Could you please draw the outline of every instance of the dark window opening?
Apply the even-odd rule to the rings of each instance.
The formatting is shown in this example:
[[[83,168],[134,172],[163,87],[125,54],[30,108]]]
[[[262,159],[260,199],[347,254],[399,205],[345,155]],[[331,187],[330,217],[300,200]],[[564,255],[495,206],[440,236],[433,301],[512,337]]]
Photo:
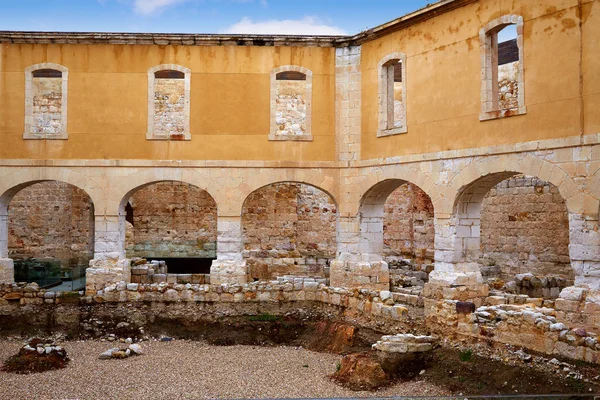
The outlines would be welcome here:
[[[34,78],[62,78],[62,72],[57,70],[49,69],[40,69],[32,72]]]
[[[126,217],[126,221],[130,223],[133,227],[134,225],[134,210],[131,204],[128,202],[125,207]]]
[[[398,61],[397,60],[395,64],[393,64],[394,72],[394,82],[402,82],[402,63]]]
[[[154,73],[156,79],[184,79],[186,75],[182,72],[174,70],[161,70]]]
[[[307,76],[303,73],[295,71],[284,71],[286,72],[281,72],[276,74],[276,80],[292,80],[305,81]]]

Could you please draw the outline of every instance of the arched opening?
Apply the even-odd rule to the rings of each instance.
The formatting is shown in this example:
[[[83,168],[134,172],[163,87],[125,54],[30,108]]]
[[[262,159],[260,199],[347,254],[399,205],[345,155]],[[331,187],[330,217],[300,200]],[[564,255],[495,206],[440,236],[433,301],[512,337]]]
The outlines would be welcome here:
[[[371,260],[379,259],[387,262],[390,274],[390,288],[395,291],[410,287],[422,287],[428,280],[428,275],[433,269],[434,243],[434,209],[430,197],[421,189],[415,185],[399,179],[389,179],[374,185],[363,197],[360,210],[360,248],[362,253],[368,254]]]
[[[574,272],[570,265],[569,250],[569,223],[567,207],[556,186],[535,177],[523,175],[515,172],[505,172],[485,176],[466,186],[462,191],[456,204],[456,232],[462,260],[480,263],[482,275],[492,288],[539,298],[556,298],[564,287],[572,285],[574,280]]]
[[[329,262],[335,258],[336,250],[337,207],[332,197],[316,187],[296,182],[283,182],[268,185],[251,193],[244,202],[242,214],[242,237],[244,249],[243,256],[246,260],[249,268],[250,279],[259,280],[267,280],[285,276],[306,277],[325,279],[329,277]]]
[[[94,255],[94,205],[88,194],[83,190],[73,185],[57,181],[45,181],[25,185],[14,192],[7,205],[8,247],[8,255],[14,262],[14,279],[18,282],[36,282],[41,287],[49,288],[53,291],[70,291],[85,289],[85,271]]]
[[[144,264],[136,258],[147,260],[161,266],[153,269],[150,275],[147,269],[142,280],[142,271],[132,271],[132,283],[148,283],[166,281],[166,273],[186,275],[182,278],[191,282],[189,275],[209,275],[212,261],[216,258],[217,226],[217,204],[208,192],[190,184],[174,181],[164,181],[151,183],[135,189],[126,196],[121,205],[121,219],[125,226],[125,256],[134,260],[134,266]],[[160,276],[153,277],[155,273]]]

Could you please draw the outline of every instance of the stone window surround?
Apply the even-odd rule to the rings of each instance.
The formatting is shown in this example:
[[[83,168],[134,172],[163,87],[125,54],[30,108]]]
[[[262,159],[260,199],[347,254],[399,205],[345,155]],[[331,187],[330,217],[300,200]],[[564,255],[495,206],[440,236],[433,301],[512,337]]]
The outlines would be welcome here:
[[[511,14],[496,18],[481,28],[479,33],[481,54],[481,112],[479,117],[480,121],[483,121],[507,117],[526,114],[526,109],[524,97],[524,48],[523,29],[524,21],[522,16]],[[497,33],[505,27],[511,25],[516,25],[517,37],[517,43],[519,55],[518,80],[518,108],[501,110],[498,105],[498,94],[497,81],[498,77],[497,52],[498,41],[497,38]]]
[[[25,123],[23,139],[68,139],[67,126],[67,109],[68,87],[68,68],[56,63],[40,63],[29,66],[25,70]],[[50,69],[62,72],[61,103],[61,132],[57,133],[39,133],[33,132],[33,72],[41,69]]]
[[[184,88],[185,104],[184,108],[185,120],[185,127],[184,140],[191,140],[190,125],[190,107],[191,85],[191,69],[175,64],[161,64],[153,67],[148,70],[148,128],[146,138],[148,140],[170,140],[169,135],[157,134],[154,131],[154,120],[155,108],[154,104],[155,84],[155,73],[162,70],[173,70],[185,73],[184,74]]]
[[[407,107],[406,98],[406,54],[399,52],[389,54],[379,61],[377,69],[378,73],[378,94],[379,98],[378,105],[378,124],[377,137],[382,137],[405,133],[407,133],[406,108]],[[389,95],[390,85],[392,88],[392,101],[393,99],[393,66],[388,64],[392,61],[399,61],[402,65],[402,79],[403,91],[402,95],[403,109],[403,116],[404,126],[389,128]]]
[[[270,132],[268,136],[268,141],[313,141],[312,130],[312,71],[303,67],[295,65],[285,65],[272,69],[270,76]],[[306,91],[305,95],[306,103],[306,120],[305,124],[306,128],[306,132],[302,135],[282,134],[277,134],[277,127],[275,111],[277,94],[276,77],[279,72],[293,71],[303,73],[306,77]]]

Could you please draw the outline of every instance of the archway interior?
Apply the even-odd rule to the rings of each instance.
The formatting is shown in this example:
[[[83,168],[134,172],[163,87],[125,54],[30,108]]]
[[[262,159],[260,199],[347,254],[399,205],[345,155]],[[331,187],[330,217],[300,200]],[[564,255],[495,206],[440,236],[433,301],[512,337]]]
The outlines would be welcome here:
[[[249,267],[250,280],[267,280],[285,276],[328,278],[330,261],[336,257],[337,208],[333,199],[325,192],[315,187],[306,184],[293,182],[283,182],[269,185],[252,192],[245,200],[242,213],[242,238],[244,247],[243,256]]]
[[[149,260],[165,261],[169,273],[190,274],[209,274],[212,261],[216,259],[217,237],[217,206],[213,198],[204,190],[184,182],[167,181],[150,184],[136,190],[126,200],[121,216],[125,221],[125,250],[127,258],[139,257]]]
[[[428,275],[433,269],[434,243],[434,209],[430,198],[425,192],[415,185],[399,179],[389,179],[374,185],[363,197],[360,210],[360,252],[369,254],[371,259],[382,259],[387,262],[390,270],[390,290],[397,291],[407,287],[419,289],[428,281]]]
[[[94,255],[94,207],[91,199],[81,188],[58,181],[45,181],[23,186],[14,195],[8,204],[8,256],[14,260],[16,282],[36,282],[42,287],[50,288],[54,291],[64,291],[79,290],[85,288],[85,271]]]
[[[480,263],[483,276],[493,288],[518,294],[526,294],[531,297],[556,298],[562,288],[572,284],[574,280],[574,272],[570,265],[569,250],[569,223],[567,207],[557,187],[538,178],[515,173],[500,173],[480,178],[466,188],[457,205],[458,224],[456,228],[463,254],[467,260]]]

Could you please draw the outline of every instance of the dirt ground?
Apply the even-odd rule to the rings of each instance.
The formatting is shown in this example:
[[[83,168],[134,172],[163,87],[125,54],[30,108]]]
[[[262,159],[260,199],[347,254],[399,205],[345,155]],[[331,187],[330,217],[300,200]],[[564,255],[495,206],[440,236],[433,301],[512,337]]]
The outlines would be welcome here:
[[[515,352],[499,353],[496,349],[473,346],[458,348],[436,347],[423,368],[409,377],[395,380],[388,386],[373,392],[353,392],[334,383],[329,376],[335,372],[343,355],[363,351],[371,351],[370,346],[382,335],[377,332],[330,321],[307,323],[293,319],[265,315],[263,316],[227,318],[200,326],[179,327],[157,324],[147,329],[146,336],[141,344],[146,353],[142,356],[124,360],[97,360],[98,354],[116,345],[102,339],[64,340],[60,343],[67,351],[72,361],[62,370],[19,376],[0,371],[0,399],[34,398],[137,398],[141,396],[152,398],[159,394],[164,398],[233,397],[384,397],[389,396],[569,394],[591,395],[600,393],[600,367],[580,362],[553,360],[536,355],[522,361]],[[0,340],[0,363],[17,353],[25,337]],[[164,342],[155,339],[167,333],[175,340]]]

